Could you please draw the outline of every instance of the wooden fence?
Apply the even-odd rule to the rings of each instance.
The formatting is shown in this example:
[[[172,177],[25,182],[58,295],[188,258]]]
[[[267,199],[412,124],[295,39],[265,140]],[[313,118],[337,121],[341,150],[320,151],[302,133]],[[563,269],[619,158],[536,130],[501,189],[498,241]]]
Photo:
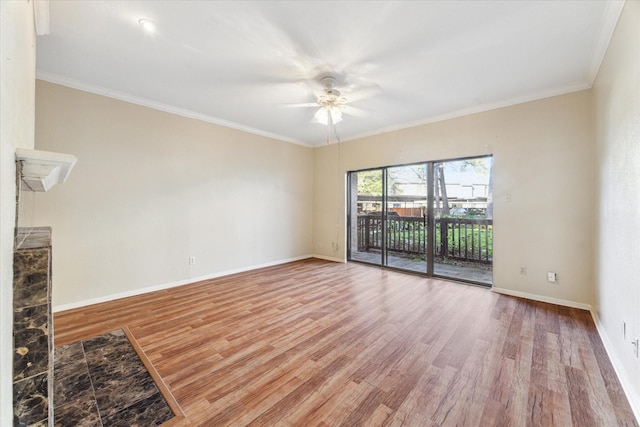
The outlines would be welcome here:
[[[443,258],[488,263],[492,262],[493,255],[492,250],[492,220],[486,219],[452,218],[441,218],[436,220],[435,229],[436,252],[435,256]],[[387,220],[387,231],[386,246],[388,251],[400,254],[422,256],[426,254],[427,229],[425,217],[389,216]],[[380,250],[383,236],[382,229],[382,217],[378,215],[357,215],[358,251]]]

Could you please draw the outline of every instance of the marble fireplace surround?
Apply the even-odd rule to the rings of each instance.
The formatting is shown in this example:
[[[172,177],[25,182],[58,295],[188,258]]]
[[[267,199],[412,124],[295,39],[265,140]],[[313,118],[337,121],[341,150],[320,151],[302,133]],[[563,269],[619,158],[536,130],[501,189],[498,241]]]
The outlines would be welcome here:
[[[51,230],[48,226],[36,228],[18,228],[16,234],[16,248],[14,252],[13,317],[14,354],[13,365],[14,426],[31,425],[53,425],[53,409],[51,400],[53,388],[53,344],[51,302]]]

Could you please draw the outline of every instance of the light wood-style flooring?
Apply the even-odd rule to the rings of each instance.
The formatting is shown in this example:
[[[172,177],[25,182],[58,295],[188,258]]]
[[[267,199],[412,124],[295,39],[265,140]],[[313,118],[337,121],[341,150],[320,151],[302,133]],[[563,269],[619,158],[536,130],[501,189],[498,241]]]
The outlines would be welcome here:
[[[589,312],[492,293],[489,289],[399,273],[354,263],[342,264],[313,259],[238,274],[60,313],[55,316],[55,342],[58,346],[127,326],[186,416],[171,425],[187,426],[577,426],[638,426],[613,370]]]

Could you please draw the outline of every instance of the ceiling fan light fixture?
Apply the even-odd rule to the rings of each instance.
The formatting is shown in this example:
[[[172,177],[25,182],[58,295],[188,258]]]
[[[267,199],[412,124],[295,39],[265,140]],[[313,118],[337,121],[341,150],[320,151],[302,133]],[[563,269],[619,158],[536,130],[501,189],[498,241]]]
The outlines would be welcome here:
[[[342,112],[340,108],[338,107],[333,107],[329,109],[329,114],[331,115],[332,123],[335,124],[341,121],[342,121]]]
[[[342,121],[342,112],[340,108],[336,106],[323,106],[316,112],[314,116],[317,121],[325,125],[328,125],[330,120],[333,125],[341,121]]]
[[[150,32],[154,32],[155,28],[153,22],[147,19],[139,19],[138,23],[145,31]]]

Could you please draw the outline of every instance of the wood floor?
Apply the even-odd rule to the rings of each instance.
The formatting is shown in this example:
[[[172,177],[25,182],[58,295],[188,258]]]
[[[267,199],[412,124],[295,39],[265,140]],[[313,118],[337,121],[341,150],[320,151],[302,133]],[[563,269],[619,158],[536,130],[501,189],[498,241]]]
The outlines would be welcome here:
[[[638,426],[614,372],[588,312],[495,294],[488,289],[398,273],[352,263],[343,264],[314,260],[305,260],[55,314],[55,342],[58,346],[126,326],[131,331],[186,415],[177,425],[202,426],[560,426]]]

